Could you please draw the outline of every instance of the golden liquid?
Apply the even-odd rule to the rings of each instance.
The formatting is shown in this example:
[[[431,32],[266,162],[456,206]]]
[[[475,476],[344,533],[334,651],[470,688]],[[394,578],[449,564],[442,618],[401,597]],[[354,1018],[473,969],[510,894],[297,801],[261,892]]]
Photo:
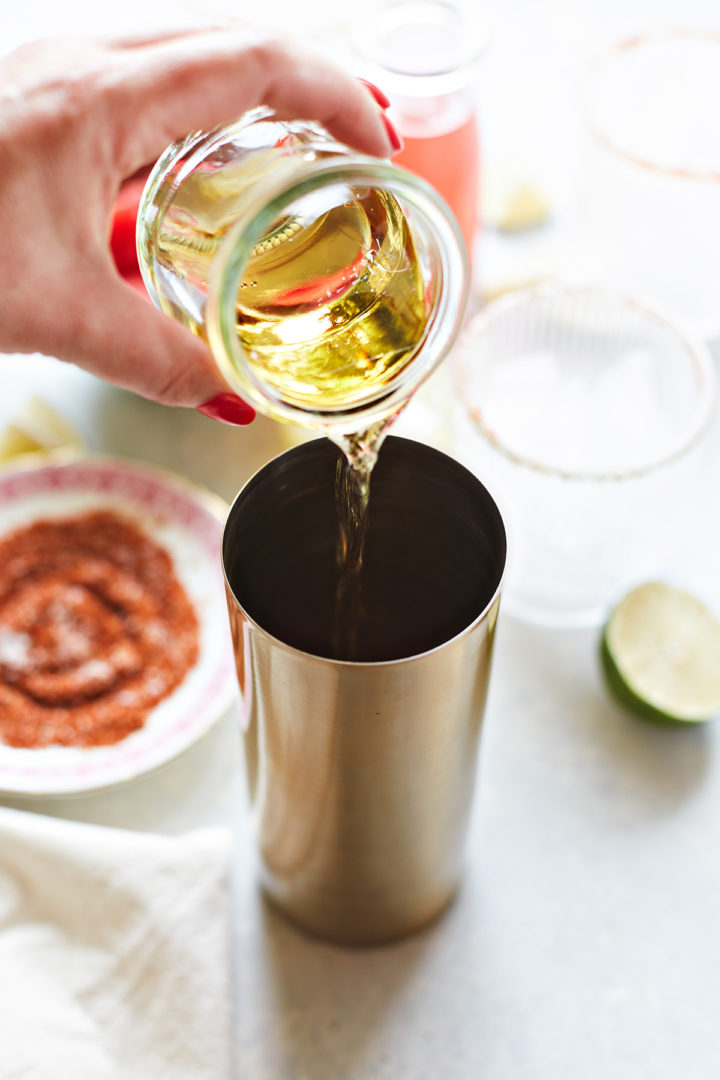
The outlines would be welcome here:
[[[424,341],[431,306],[406,218],[393,196],[382,190],[335,184],[330,191],[305,195],[255,244],[237,293],[237,334],[253,374],[285,403],[321,413],[356,408],[381,396],[391,380],[411,362]],[[247,166],[212,172],[195,171],[179,188],[164,216],[155,249],[154,277],[174,278],[185,296],[196,296],[196,315],[166,300],[165,307],[203,337],[202,312],[213,260],[221,241],[236,218],[247,180]],[[255,160],[251,179],[258,180],[261,164]]]
[[[344,455],[338,465],[336,477],[335,497],[339,527],[337,553],[338,579],[335,596],[332,641],[334,658],[347,660],[356,660],[362,625],[367,613],[364,605],[362,567],[369,516],[370,484],[372,472],[391,420],[383,420],[361,432],[334,438]]]

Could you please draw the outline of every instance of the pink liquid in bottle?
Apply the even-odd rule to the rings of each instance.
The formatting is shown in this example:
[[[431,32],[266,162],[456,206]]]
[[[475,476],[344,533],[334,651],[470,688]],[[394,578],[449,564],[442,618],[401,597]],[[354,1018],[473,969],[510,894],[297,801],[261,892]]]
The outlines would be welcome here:
[[[402,119],[397,123],[405,144],[403,150],[392,159],[395,164],[423,178],[434,187],[447,203],[457,219],[471,260],[478,222],[480,171],[480,140],[476,117],[472,112],[461,125],[441,133],[418,135],[404,134]]]
[[[471,261],[479,223],[480,143],[475,92],[478,63],[486,45],[486,32],[470,9],[455,0],[373,0],[369,16],[363,7],[363,18],[355,21],[351,42],[361,65],[361,74],[382,89],[391,100],[389,118],[403,139],[405,148],[393,158],[393,163],[425,179],[443,197],[458,221]]]

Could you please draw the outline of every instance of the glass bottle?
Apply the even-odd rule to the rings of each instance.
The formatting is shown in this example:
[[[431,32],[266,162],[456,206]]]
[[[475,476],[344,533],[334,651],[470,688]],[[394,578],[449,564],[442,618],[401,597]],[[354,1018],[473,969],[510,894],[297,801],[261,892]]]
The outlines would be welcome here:
[[[438,191],[457,217],[471,261],[479,222],[480,180],[480,137],[475,86],[478,63],[485,48],[485,39],[478,27],[456,4],[442,0],[382,0],[359,18],[351,33],[350,45],[357,58],[359,72],[375,83],[389,96],[392,105],[388,114],[404,142],[404,149],[393,158],[394,163],[424,178]]]

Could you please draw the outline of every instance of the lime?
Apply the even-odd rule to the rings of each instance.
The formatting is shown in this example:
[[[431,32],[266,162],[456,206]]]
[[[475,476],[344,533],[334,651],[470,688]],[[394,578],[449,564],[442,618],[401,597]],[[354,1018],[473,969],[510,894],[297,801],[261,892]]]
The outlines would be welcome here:
[[[66,448],[78,449],[82,447],[81,435],[58,413],[42,399],[34,397],[27,401],[20,411],[0,434],[0,463],[22,454]]]
[[[623,598],[614,609],[604,628],[601,644],[601,658],[609,688],[621,703],[643,716],[663,722],[688,723],[706,721],[720,712],[720,624],[710,610],[695,597],[669,584],[651,582],[640,585]]]

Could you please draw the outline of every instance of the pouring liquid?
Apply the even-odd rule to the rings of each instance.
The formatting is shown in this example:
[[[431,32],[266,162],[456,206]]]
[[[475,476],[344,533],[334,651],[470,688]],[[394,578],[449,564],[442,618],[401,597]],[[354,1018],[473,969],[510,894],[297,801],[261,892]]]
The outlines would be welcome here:
[[[411,363],[423,345],[434,298],[422,272],[408,222],[395,198],[386,191],[336,184],[330,202],[318,214],[313,194],[303,197],[259,239],[246,263],[236,301],[236,332],[253,376],[282,400],[307,411],[309,426],[325,430],[345,455],[335,483],[339,528],[337,548],[338,575],[332,645],[337,659],[354,659],[359,625],[363,618],[362,571],[364,541],[367,529],[371,473],[394,413],[369,427],[362,425],[361,405],[380,398],[398,373]],[[193,172],[175,192],[158,237],[154,276],[162,275],[165,288],[156,288],[162,307],[204,338],[203,314],[213,259],[225,234],[235,221],[243,186],[242,168],[229,170]],[[346,416],[340,428],[332,411],[346,411],[358,408],[354,423]],[[166,299],[174,291],[182,303]]]
[[[334,658],[354,661],[358,655],[358,643],[362,625],[368,614],[364,603],[362,566],[369,519],[370,485],[372,471],[377,461],[380,448],[393,418],[380,422],[363,432],[334,438],[344,456],[337,463],[335,497],[339,528],[337,551],[338,579],[335,596],[332,639]]]

